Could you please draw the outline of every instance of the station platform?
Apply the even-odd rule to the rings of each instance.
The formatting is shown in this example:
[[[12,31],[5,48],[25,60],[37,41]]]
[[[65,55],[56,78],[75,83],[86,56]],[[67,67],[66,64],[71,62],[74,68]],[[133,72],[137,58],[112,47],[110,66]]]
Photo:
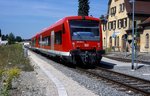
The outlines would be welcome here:
[[[99,96],[97,95],[91,91],[87,89],[83,86],[79,85],[77,82],[66,76],[61,72],[56,69],[50,64],[43,60],[35,54],[33,52],[29,51],[28,53],[32,64],[35,68],[35,70],[39,76],[36,77],[39,77],[41,81],[39,82],[43,82],[41,85],[45,83],[46,81],[46,93],[45,91],[46,96]]]
[[[120,67],[123,66],[121,67],[126,66],[131,66],[132,62],[123,62],[111,59],[107,58],[108,57],[103,57],[101,62],[103,63],[101,64],[107,64],[105,65],[117,67],[120,66]],[[150,65],[142,63],[138,63],[134,62],[134,66],[150,66]]]

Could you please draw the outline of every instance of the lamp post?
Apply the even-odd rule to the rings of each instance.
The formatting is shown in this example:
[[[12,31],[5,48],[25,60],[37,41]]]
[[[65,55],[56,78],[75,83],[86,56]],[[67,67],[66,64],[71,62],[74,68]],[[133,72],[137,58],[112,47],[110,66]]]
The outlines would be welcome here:
[[[132,62],[131,69],[134,70],[134,61],[135,57],[134,56],[134,47],[135,49],[134,42],[134,10],[135,4],[135,0],[131,0],[128,2],[132,3]]]
[[[106,46],[106,52],[107,50],[107,37],[108,39],[107,34],[108,36],[107,32],[108,28],[107,25],[107,21],[105,17],[105,22],[106,26],[105,24],[106,28],[105,26],[106,30],[106,44],[105,42]]]
[[[107,20],[105,16],[104,18],[103,14],[100,18],[102,20],[103,26],[104,27],[105,25],[106,35],[105,33],[106,37],[105,35],[106,38],[104,42],[105,42],[105,47],[106,45],[105,49],[107,52]]]

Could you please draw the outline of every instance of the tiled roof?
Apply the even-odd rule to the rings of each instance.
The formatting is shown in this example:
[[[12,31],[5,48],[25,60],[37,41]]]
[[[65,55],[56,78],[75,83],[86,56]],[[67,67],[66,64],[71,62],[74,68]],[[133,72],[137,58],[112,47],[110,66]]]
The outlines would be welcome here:
[[[150,15],[150,9],[149,11],[150,5],[150,0],[135,0],[135,14],[145,14]],[[128,13],[132,13],[132,3],[128,2],[131,0],[125,0],[125,4],[127,12]]]
[[[135,14],[139,14],[144,15],[142,14],[146,15],[150,15],[150,8],[149,10],[150,6],[150,0],[135,0]],[[126,7],[127,13],[130,13],[128,14],[132,13],[132,5],[129,1],[131,0],[123,0],[125,1],[125,5]],[[110,5],[112,0],[109,0],[108,5],[109,7]]]
[[[150,26],[150,17],[148,18],[139,25],[146,26]]]
[[[144,23],[150,23],[150,17],[143,22]]]

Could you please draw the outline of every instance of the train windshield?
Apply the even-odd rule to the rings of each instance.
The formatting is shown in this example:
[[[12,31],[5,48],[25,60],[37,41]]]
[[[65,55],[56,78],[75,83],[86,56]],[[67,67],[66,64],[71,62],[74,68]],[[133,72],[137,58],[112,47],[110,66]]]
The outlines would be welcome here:
[[[68,23],[70,23],[70,28],[71,32],[72,40],[84,40],[99,41],[100,39],[99,24],[99,22],[98,21],[86,20],[72,20]]]

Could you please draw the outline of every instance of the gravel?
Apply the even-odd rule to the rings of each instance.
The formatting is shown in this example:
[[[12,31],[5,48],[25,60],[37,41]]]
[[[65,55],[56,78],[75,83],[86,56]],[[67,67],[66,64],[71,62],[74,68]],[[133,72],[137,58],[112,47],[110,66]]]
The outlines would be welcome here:
[[[91,91],[89,90],[88,90],[83,86],[79,85],[78,83],[73,80],[71,79],[73,78],[68,77],[61,72],[59,72],[61,71],[57,69],[52,66],[53,65],[61,66],[61,68],[66,67],[64,66],[58,65],[58,64],[50,60],[40,56],[38,56],[38,59],[33,53],[31,58],[32,58],[37,61],[34,62],[37,62],[41,69],[49,74],[53,74],[57,80],[56,81],[61,81],[61,84],[65,87],[66,93],[67,91],[68,96],[99,96],[95,94]],[[59,86],[57,86],[58,82],[57,83],[56,85],[58,90],[59,88],[60,90]],[[52,79],[51,77],[50,79]],[[55,94],[54,96],[56,96]],[[62,96],[64,96],[63,94]]]
[[[40,85],[37,78],[36,77],[36,73],[34,72],[21,72],[21,74],[19,78],[18,77],[17,81],[14,81],[13,84],[13,88],[14,89],[10,90],[10,95],[13,96],[44,96],[45,90],[46,89],[41,86]]]
[[[18,80],[13,82],[13,88],[15,88],[10,91],[11,96],[58,96],[57,90],[56,87],[47,77],[40,69],[38,66],[34,65],[34,69],[36,69],[32,72],[22,72]],[[52,65],[53,67],[61,72],[66,76],[71,79],[77,82],[77,83],[91,91],[100,96],[135,96],[130,93],[130,92],[128,93],[123,91],[119,91],[118,88],[115,87],[102,80],[98,80],[90,78],[87,75],[83,74],[79,73],[81,72],[76,71],[76,69],[65,66],[52,61],[41,56],[37,55],[38,57]],[[141,66],[135,71],[131,71],[131,70],[130,66],[116,66],[111,70],[113,70],[127,74],[128,74],[142,78],[149,80],[150,80],[150,66]],[[80,96],[88,96],[83,93],[82,92]],[[72,81],[67,81],[64,83],[68,83]],[[74,93],[74,96],[77,96],[76,93]],[[70,83],[70,88],[74,87],[73,86],[72,87]],[[33,60],[32,63],[33,64],[34,64]],[[76,89],[79,90],[81,89]],[[118,54],[117,56],[119,56]],[[52,94],[49,94],[50,93]]]
[[[82,86],[83,86],[89,90],[93,91],[96,94],[100,96],[135,96],[133,95],[125,93],[127,92],[119,91],[115,88],[112,87],[114,86],[111,86],[105,83],[105,81],[101,80],[97,80],[90,78],[84,74],[82,74],[78,72],[73,68],[68,67],[54,62],[52,63],[50,62],[53,62],[49,60],[44,58],[44,57],[39,56],[39,57],[47,62],[49,62],[49,64],[50,64],[58,70],[60,71],[67,76],[77,82]]]
[[[32,64],[34,64],[31,66],[34,66],[34,71],[28,72],[22,71],[21,74],[18,79],[14,80],[12,83],[12,89],[8,91],[10,91],[9,95],[10,93],[10,96],[58,96],[57,90],[55,86],[51,80],[49,80],[43,71],[36,65],[35,64],[32,60],[31,63]]]

